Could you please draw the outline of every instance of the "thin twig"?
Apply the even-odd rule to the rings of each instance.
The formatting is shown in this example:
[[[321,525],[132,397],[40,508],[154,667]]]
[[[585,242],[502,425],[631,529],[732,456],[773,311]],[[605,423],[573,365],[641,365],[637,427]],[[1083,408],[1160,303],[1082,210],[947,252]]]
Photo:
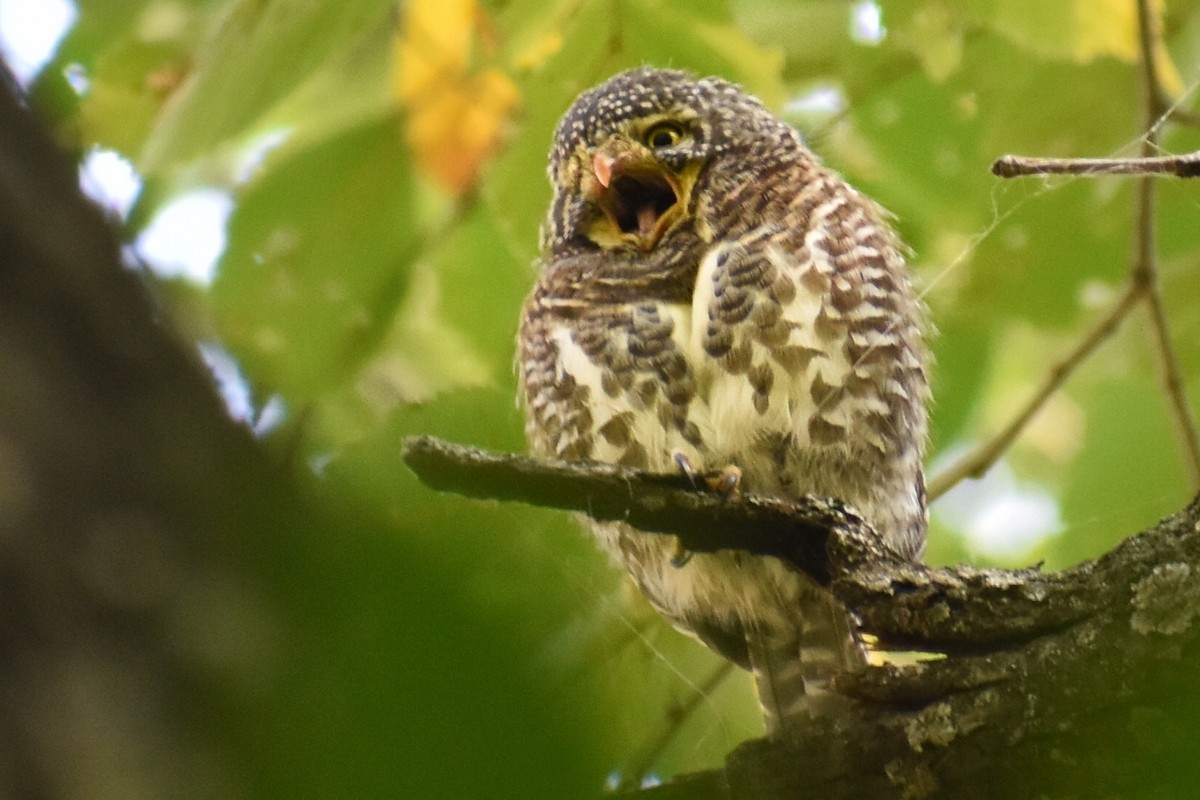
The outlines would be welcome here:
[[[1169,58],[1169,54],[1165,47],[1160,26],[1160,17],[1152,15],[1148,5],[1140,0],[1137,7],[1139,46],[1143,68],[1142,76],[1145,93],[1147,117],[1155,121],[1169,121],[1193,127],[1200,127],[1200,114],[1181,107],[1188,93],[1179,98],[1172,98],[1163,83],[1163,71],[1160,59],[1164,57]]]
[[[1200,489],[1200,441],[1195,420],[1190,411],[1185,386],[1174,345],[1169,334],[1166,314],[1156,282],[1154,286],[1146,295],[1151,324],[1151,340],[1160,366],[1163,388],[1179,442],[1188,476],[1193,489]]]
[[[1155,222],[1156,188],[1153,179],[1144,177],[1139,180],[1135,203],[1135,253],[1131,276],[1133,281],[1143,285],[1151,323],[1151,343],[1155,353],[1171,418],[1177,433],[1189,479],[1193,487],[1200,487],[1200,437],[1188,403],[1178,358],[1169,330],[1159,284]],[[1156,55],[1161,36],[1155,16],[1150,12],[1148,0],[1137,0],[1144,104],[1143,120],[1148,131],[1141,144],[1141,154],[1148,157],[1158,150],[1158,119],[1162,111],[1160,107],[1160,88],[1156,66]]]
[[[1172,156],[1125,158],[1044,158],[1009,155],[1002,156],[993,163],[991,170],[994,175],[1004,178],[1051,174],[1089,176],[1126,174],[1141,175],[1172,175],[1183,178],[1200,177],[1200,150],[1188,154]]]
[[[1183,177],[1200,177],[1200,151],[1180,156],[1154,156],[1158,149],[1158,130],[1170,110],[1162,105],[1163,91],[1158,80],[1155,57],[1158,34],[1146,0],[1138,0],[1139,32],[1145,105],[1140,157],[1125,159],[1070,159],[1038,158],[1008,155],[994,161],[992,172],[1002,178],[1046,174],[1093,175],[1132,174],[1140,176],[1134,201],[1134,228],[1135,248],[1127,286],[1116,304],[1083,338],[1071,353],[1052,366],[1041,387],[1003,430],[931,480],[928,489],[931,501],[967,477],[979,477],[1001,457],[1040,409],[1102,342],[1109,338],[1139,300],[1145,297],[1151,316],[1151,339],[1157,355],[1172,420],[1179,436],[1188,473],[1193,486],[1200,488],[1200,439],[1186,397],[1182,375],[1169,331],[1158,284],[1155,236],[1155,175],[1168,174]]]
[[[928,488],[929,499],[935,499],[966,478],[982,476],[1010,446],[1040,409],[1074,372],[1095,350],[1099,345],[1110,337],[1129,314],[1146,287],[1135,281],[1130,281],[1118,301],[1085,335],[1070,353],[1052,365],[1042,385],[1002,431],[930,480]]]
[[[665,750],[678,735],[683,725],[708,697],[733,673],[735,666],[733,662],[722,661],[712,673],[684,699],[668,707],[665,727],[655,739],[647,745],[630,766],[625,788],[631,788],[635,785],[639,785]]]

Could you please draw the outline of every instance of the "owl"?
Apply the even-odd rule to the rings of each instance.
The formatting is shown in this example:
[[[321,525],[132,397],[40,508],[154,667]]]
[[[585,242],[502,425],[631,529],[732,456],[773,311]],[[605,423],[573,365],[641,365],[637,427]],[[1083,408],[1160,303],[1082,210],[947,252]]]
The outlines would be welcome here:
[[[902,247],[879,207],[821,164],[796,131],[735,84],[673,70],[638,67],[581,94],[557,125],[548,165],[553,198],[541,232],[539,278],[524,304],[518,334],[518,374],[531,452],[546,458],[614,463],[657,472],[720,473],[723,490],[792,498],[811,493],[855,505],[893,551],[915,560],[923,553],[927,516],[922,462],[926,430],[927,388],[924,310],[907,273]],[[674,625],[754,673],[769,733],[777,733],[805,716],[834,672],[858,667],[864,657],[845,610],[811,580],[776,559],[731,550],[688,556],[671,537],[642,532],[623,523],[587,522],[600,544],[629,574],[656,610]]]

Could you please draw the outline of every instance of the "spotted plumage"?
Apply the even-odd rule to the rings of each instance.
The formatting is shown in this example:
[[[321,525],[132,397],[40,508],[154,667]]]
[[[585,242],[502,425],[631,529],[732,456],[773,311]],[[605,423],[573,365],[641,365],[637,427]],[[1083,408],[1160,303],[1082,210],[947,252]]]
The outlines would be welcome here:
[[[894,550],[917,559],[923,548],[926,523],[922,462],[927,401],[922,307],[913,293],[898,242],[879,209],[819,162],[795,131],[737,86],[715,78],[697,79],[683,72],[642,68],[621,74],[578,98],[557,127],[548,171],[555,194],[542,232],[540,276],[522,311],[518,360],[531,449],[550,458],[612,462],[666,473],[683,464],[705,471],[737,466],[743,491],[788,497],[811,493],[846,500],[860,509]],[[729,552],[680,559],[673,541],[619,524],[590,524],[595,534],[666,618],[741,665],[755,669],[770,729],[775,730],[802,710],[805,675],[810,693],[834,669],[852,667],[859,656],[841,609],[805,578],[774,560]]]

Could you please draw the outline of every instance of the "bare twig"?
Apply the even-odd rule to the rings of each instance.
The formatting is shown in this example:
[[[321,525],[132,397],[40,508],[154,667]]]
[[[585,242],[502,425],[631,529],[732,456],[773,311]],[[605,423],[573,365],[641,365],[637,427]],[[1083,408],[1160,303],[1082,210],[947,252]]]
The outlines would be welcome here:
[[[1135,252],[1131,278],[1136,283],[1143,285],[1151,323],[1151,343],[1156,356],[1171,419],[1176,430],[1191,485],[1200,488],[1200,437],[1188,403],[1178,358],[1169,330],[1158,278],[1155,223],[1156,187],[1151,179],[1144,177],[1139,180],[1135,203]],[[1158,132],[1157,121],[1160,114],[1160,89],[1156,64],[1156,54],[1161,38],[1156,18],[1150,10],[1148,0],[1137,0],[1144,103],[1143,117],[1148,132],[1141,144],[1142,156],[1151,156],[1158,149]]]
[[[1003,430],[931,480],[928,494],[933,500],[967,477],[980,477],[1003,455],[1040,409],[1102,342],[1111,336],[1141,298],[1146,300],[1151,320],[1151,341],[1156,353],[1171,416],[1179,438],[1188,475],[1194,488],[1200,488],[1200,438],[1188,405],[1181,370],[1168,327],[1158,283],[1155,226],[1155,176],[1200,177],[1200,151],[1178,156],[1154,156],[1158,149],[1158,131],[1166,113],[1176,109],[1164,107],[1155,60],[1159,38],[1155,18],[1150,12],[1146,0],[1138,0],[1143,90],[1145,97],[1143,135],[1139,157],[1124,159],[1058,159],[1006,155],[993,162],[992,173],[1005,178],[1046,174],[1089,176],[1120,174],[1140,175],[1134,201],[1134,251],[1127,284],[1116,305],[1087,332],[1072,352],[1052,366],[1041,387]]]
[[[1074,349],[1051,367],[1043,383],[1003,430],[929,481],[928,491],[930,499],[935,499],[966,478],[982,476],[1004,453],[1048,400],[1095,350],[1099,345],[1108,339],[1125,319],[1142,294],[1145,287],[1131,280],[1113,307],[1087,332]]]
[[[1145,156],[1134,158],[1043,158],[1014,155],[1006,155],[999,158],[993,163],[991,170],[994,175],[1005,178],[1050,174],[1092,176],[1124,174],[1143,175],[1151,174],[1168,175],[1185,178],[1200,177],[1200,151],[1182,155],[1153,157]]]
[[[1162,386],[1179,443],[1191,486],[1195,489],[1200,488],[1200,441],[1195,420],[1191,413],[1177,354],[1169,332],[1167,319],[1160,292],[1156,281],[1147,294],[1147,303],[1151,321],[1151,341],[1160,367]]]

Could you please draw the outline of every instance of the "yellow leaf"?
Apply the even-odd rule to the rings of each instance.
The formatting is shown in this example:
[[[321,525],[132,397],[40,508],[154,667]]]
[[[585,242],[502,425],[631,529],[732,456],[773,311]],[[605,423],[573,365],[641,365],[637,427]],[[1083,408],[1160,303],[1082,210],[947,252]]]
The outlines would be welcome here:
[[[1100,56],[1113,56],[1127,62],[1136,61],[1138,51],[1136,0],[1074,0],[1073,7],[1076,21],[1073,54],[1076,61],[1085,62]]]
[[[447,77],[461,75],[467,69],[477,10],[475,0],[412,0],[406,4],[400,37],[397,43],[396,66],[393,85],[396,95],[401,101],[413,102],[434,89]]]
[[[505,125],[520,96],[515,86],[503,73],[493,68],[478,74],[462,76],[454,81],[447,81],[423,103],[410,111],[407,138],[421,168],[454,195],[461,195],[472,187],[481,167],[499,146]]]
[[[1126,62],[1136,61],[1138,54],[1136,0],[999,0],[988,22],[1014,42],[1048,57],[1085,63],[1099,57],[1113,57]],[[1162,15],[1162,0],[1151,0],[1151,14]]]
[[[403,25],[397,39],[393,86],[394,97],[407,109],[407,140],[420,169],[451,194],[458,196],[470,190],[483,166],[500,145],[510,118],[520,102],[518,87],[500,70],[493,67],[475,68],[472,62],[476,49],[495,50],[494,34],[484,14],[474,0],[413,0],[407,4]]]

